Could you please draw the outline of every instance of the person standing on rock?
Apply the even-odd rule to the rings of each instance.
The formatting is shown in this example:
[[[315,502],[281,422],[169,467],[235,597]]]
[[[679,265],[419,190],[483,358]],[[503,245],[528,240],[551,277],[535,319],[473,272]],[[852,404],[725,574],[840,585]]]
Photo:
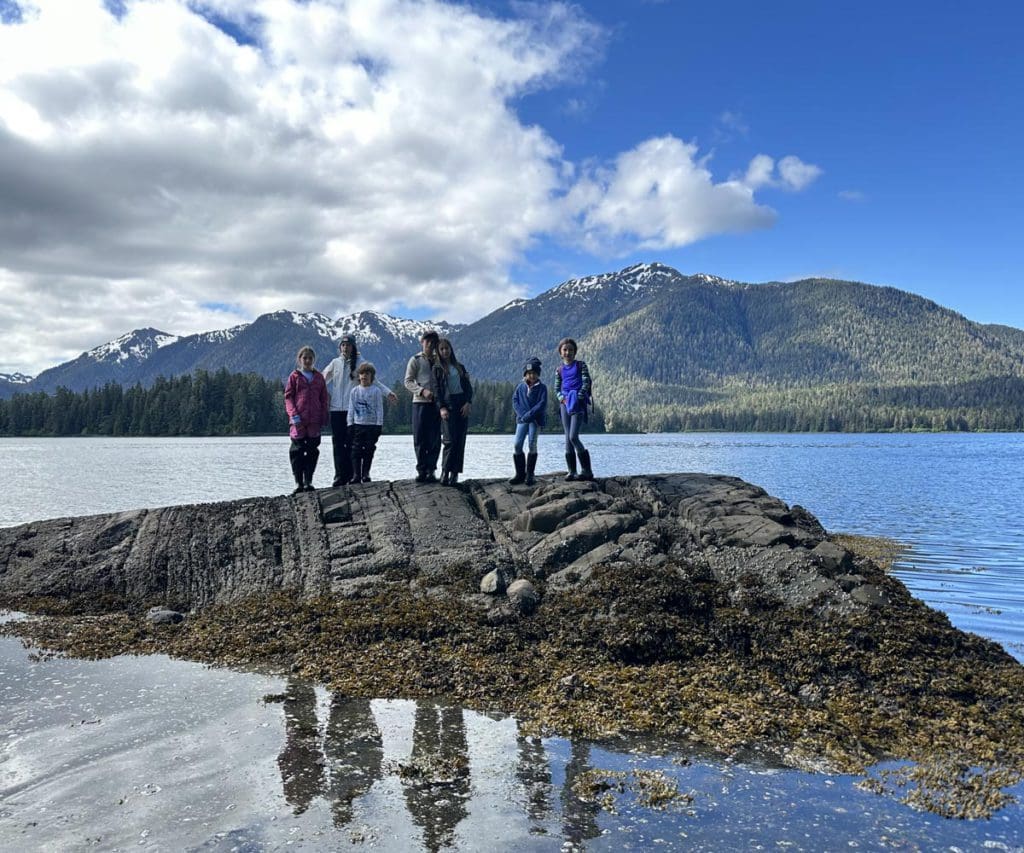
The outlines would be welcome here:
[[[437,481],[435,472],[441,447],[441,427],[440,414],[437,402],[437,390],[434,369],[437,359],[439,336],[436,331],[430,330],[420,335],[421,351],[410,359],[407,366],[404,383],[413,397],[412,420],[413,439],[417,473],[416,483],[433,483]]]
[[[351,433],[351,484],[370,482],[370,471],[377,441],[381,435],[384,419],[384,400],[395,397],[382,383],[376,382],[376,368],[371,362],[363,362],[357,370],[359,384],[351,389],[347,410],[348,428]]]
[[[360,384],[357,369],[359,354],[355,337],[349,333],[339,340],[339,356],[331,361],[322,373],[327,383],[330,397],[330,418],[334,471],[333,488],[351,482],[358,482],[353,476],[351,465],[352,453],[352,440],[348,430],[348,412],[347,408],[351,390]],[[397,401],[397,396],[381,382],[377,382],[392,403]]]
[[[575,358],[578,348],[574,339],[564,337],[558,344],[558,351],[563,363],[557,368],[555,390],[565,437],[565,455],[567,467],[566,481],[593,479],[590,455],[579,437],[580,428],[587,419],[587,411],[591,401],[592,383],[586,363]],[[582,467],[577,476],[577,456]]]
[[[457,359],[451,341],[446,338],[440,338],[438,348],[438,360],[434,368],[437,387],[443,449],[441,485],[456,486],[459,474],[463,471],[468,422],[473,394],[473,387],[467,370]]]
[[[514,390],[512,400],[516,418],[513,460],[516,475],[508,481],[512,485],[524,484],[535,485],[535,469],[538,456],[538,432],[545,426],[548,395],[546,386],[540,381],[541,361],[533,356],[523,367],[523,379]],[[523,451],[528,438],[528,455]]]
[[[286,411],[289,418],[291,444],[289,456],[296,487],[292,494],[313,490],[312,480],[317,465],[322,429],[329,423],[329,395],[323,375],[314,368],[315,354],[311,347],[303,346],[297,354],[297,367],[288,378],[285,388],[284,397]]]

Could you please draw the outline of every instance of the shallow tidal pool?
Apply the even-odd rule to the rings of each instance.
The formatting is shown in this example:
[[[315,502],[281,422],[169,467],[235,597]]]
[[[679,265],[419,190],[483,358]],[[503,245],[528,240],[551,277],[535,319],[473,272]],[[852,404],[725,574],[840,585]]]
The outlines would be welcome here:
[[[941,850],[1024,850],[1024,807],[1014,803],[986,821],[956,821],[913,810],[894,799],[858,789],[855,776],[806,773],[782,768],[767,756],[721,756],[680,744],[621,741],[602,743],[523,737],[514,718],[428,702],[352,699],[294,679],[214,668],[159,656],[88,661],[41,656],[11,637],[0,639],[0,850],[383,850],[821,850],[854,849]],[[649,779],[676,795],[649,803]]]

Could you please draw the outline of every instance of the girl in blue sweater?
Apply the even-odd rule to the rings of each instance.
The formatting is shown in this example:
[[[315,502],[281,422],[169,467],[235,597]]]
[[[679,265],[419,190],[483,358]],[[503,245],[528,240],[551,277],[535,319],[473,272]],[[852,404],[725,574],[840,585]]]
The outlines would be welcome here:
[[[590,456],[579,437],[580,427],[587,419],[587,410],[591,400],[592,382],[586,362],[576,360],[577,345],[574,339],[565,338],[560,341],[558,350],[563,362],[556,371],[556,394],[566,442],[565,451],[567,470],[566,480],[593,480]],[[577,477],[577,456],[582,467]]]

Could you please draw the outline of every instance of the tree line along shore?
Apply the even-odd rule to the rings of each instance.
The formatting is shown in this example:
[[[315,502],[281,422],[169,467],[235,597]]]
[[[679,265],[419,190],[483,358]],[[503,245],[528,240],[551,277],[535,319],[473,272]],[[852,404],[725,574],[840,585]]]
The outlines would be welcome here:
[[[720,397],[703,392],[671,401],[654,401],[637,411],[614,390],[604,393],[599,379],[595,381],[595,409],[587,429],[591,432],[674,432],[697,431],[761,432],[1006,431],[1024,431],[1024,382],[1007,378],[960,386],[923,385],[888,388],[854,384],[788,389],[724,389]],[[252,374],[235,374],[224,369],[159,379],[150,386],[109,384],[77,393],[61,388],[51,395],[40,391],[0,400],[0,436],[203,436],[284,434],[286,427],[281,382]],[[516,423],[511,401],[514,382],[476,381],[469,431],[477,433],[512,433]],[[393,384],[399,402],[386,408],[384,434],[410,432],[412,400],[400,382]],[[548,431],[561,430],[553,394],[549,403]]]

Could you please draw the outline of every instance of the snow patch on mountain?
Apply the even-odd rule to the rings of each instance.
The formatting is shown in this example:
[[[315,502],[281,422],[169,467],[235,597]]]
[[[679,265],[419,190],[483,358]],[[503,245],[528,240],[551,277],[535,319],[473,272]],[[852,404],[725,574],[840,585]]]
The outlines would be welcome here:
[[[84,357],[100,362],[109,362],[122,363],[129,360],[141,361],[147,358],[155,351],[179,340],[179,336],[173,335],[150,328],[133,331],[84,353]]]
[[[0,382],[4,382],[15,385],[27,384],[32,381],[33,377],[18,372],[10,374],[0,373]]]
[[[198,334],[194,337],[198,342],[216,344],[228,342],[236,337],[250,325],[248,324],[242,324],[228,329],[211,331]]]
[[[336,333],[331,337],[336,341],[344,335],[350,334],[355,336],[359,346],[368,343],[380,343],[383,332],[403,343],[416,343],[423,332],[430,329],[437,331],[440,336],[444,337],[461,328],[441,321],[424,321],[404,319],[376,311],[364,311],[341,317],[335,323]]]

